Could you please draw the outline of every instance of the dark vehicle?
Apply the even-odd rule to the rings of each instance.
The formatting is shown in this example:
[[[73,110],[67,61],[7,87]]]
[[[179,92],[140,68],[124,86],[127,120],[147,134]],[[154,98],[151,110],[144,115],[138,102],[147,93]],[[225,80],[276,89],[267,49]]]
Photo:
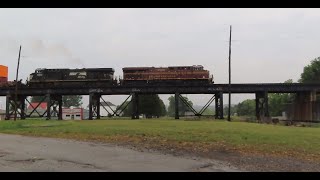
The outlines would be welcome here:
[[[175,84],[182,84],[195,85],[210,84],[214,83],[212,75],[210,78],[209,71],[204,69],[202,65],[195,65],[193,66],[180,66],[158,67],[129,67],[123,68],[123,79],[121,84],[125,85],[154,84],[154,85],[161,84],[168,84],[166,85]]]
[[[11,81],[8,81],[7,78],[0,77],[0,88],[7,87],[14,87],[15,84]]]
[[[8,67],[3,65],[0,65],[0,87],[7,86],[8,84]]]
[[[0,88],[15,88],[16,84],[16,83],[15,79],[14,81],[8,81],[1,78],[0,79]],[[23,82],[22,84],[22,80],[18,81],[18,85],[17,83],[18,88],[26,87],[26,86]]]
[[[8,81],[8,67],[3,65],[0,65],[0,88],[13,88],[17,85],[20,89],[20,87],[25,87],[23,83],[21,81],[23,80],[18,81],[18,82],[17,84],[15,80],[13,81]]]
[[[7,83],[8,79],[7,81],[7,77],[0,77],[0,84],[2,84]]]
[[[48,88],[61,87],[105,87],[117,84],[115,79],[114,81],[114,68],[84,68],[82,69],[36,69],[34,73],[30,74],[30,77],[28,83],[28,87]]]

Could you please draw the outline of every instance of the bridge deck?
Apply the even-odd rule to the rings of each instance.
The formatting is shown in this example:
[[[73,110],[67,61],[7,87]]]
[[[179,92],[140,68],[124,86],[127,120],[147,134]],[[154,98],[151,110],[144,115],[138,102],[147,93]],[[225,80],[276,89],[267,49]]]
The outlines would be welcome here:
[[[76,87],[72,88],[62,88],[38,89],[30,88],[26,87],[18,89],[18,94],[21,95],[32,96],[49,94],[70,95],[88,95],[91,93],[98,93],[104,95],[125,95],[133,93],[150,94],[173,94],[177,92],[184,94],[212,94],[220,92],[227,93],[229,92],[229,84],[212,84],[214,85],[196,86],[183,86],[179,85],[173,86],[112,86],[104,88],[98,88],[92,87],[80,88]],[[312,91],[320,91],[320,84],[315,84],[289,83],[265,83],[257,84],[251,83],[253,84],[231,84],[230,91],[232,93],[254,93],[258,92],[279,93],[292,93]],[[5,96],[9,94],[14,94],[14,88],[0,88],[0,96]]]

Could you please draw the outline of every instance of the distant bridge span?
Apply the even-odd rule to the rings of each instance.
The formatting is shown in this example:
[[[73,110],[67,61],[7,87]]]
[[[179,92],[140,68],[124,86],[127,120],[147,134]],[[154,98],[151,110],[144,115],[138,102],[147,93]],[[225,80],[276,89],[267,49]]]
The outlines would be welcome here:
[[[14,97],[15,93],[14,88],[0,88],[0,96],[7,96],[6,111],[6,116],[8,120],[13,114],[10,107],[17,103],[20,116],[23,119],[29,116],[24,113],[26,96],[46,96],[49,104],[46,115],[47,119],[51,118],[52,105],[58,104],[58,106],[54,107],[54,111],[56,111],[59,119],[62,119],[62,95],[89,95],[89,119],[100,118],[100,99],[102,95],[131,95],[132,97],[131,101],[134,105],[134,111],[131,117],[134,119],[139,117],[138,102],[138,96],[142,94],[174,94],[178,103],[180,94],[210,94],[214,95],[216,112],[215,117],[218,118],[223,119],[223,94],[228,92],[235,93],[254,93],[256,96],[256,115],[258,120],[269,117],[268,102],[268,93],[297,93],[297,105],[294,112],[294,119],[299,120],[305,120],[310,121],[315,120],[318,113],[315,107],[316,97],[317,93],[320,92],[320,84],[292,83],[247,83],[245,84],[231,84],[229,89],[229,84],[217,84],[198,86],[175,85],[151,86],[113,86],[101,88],[95,87],[89,87],[83,88],[79,87],[69,88],[36,88],[22,87],[18,89],[18,100],[16,103]],[[179,118],[178,104],[176,102],[176,119]],[[202,115],[196,112],[195,112],[196,115]],[[59,107],[59,111],[55,109],[55,108]],[[117,115],[116,111],[113,115]]]

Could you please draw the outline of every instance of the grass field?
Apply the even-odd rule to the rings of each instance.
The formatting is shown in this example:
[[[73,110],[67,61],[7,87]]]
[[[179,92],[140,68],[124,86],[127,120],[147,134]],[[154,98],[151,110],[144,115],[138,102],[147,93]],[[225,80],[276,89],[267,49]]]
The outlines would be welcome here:
[[[6,121],[0,121],[0,133],[16,134],[63,138],[67,138],[90,141],[91,140],[104,142],[121,143],[125,142],[130,144],[153,148],[169,147],[179,150],[186,150],[202,152],[208,152],[212,150],[219,150],[230,151],[247,154],[257,153],[258,154],[278,156],[286,156],[300,158],[307,160],[320,161],[320,127],[301,127],[270,125],[253,123],[239,122],[215,121],[203,120],[199,121],[167,120],[163,120],[105,120],[83,121],[32,120]]]

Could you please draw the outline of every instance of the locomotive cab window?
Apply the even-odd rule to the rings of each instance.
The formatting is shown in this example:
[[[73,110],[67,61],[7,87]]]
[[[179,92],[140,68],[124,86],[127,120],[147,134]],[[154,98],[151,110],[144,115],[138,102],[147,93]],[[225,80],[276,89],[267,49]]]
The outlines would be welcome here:
[[[69,75],[72,76],[80,76],[78,75],[86,76],[86,72],[70,72]]]
[[[76,76],[76,78],[86,78],[87,74],[86,72],[71,72],[70,71],[69,76]]]

